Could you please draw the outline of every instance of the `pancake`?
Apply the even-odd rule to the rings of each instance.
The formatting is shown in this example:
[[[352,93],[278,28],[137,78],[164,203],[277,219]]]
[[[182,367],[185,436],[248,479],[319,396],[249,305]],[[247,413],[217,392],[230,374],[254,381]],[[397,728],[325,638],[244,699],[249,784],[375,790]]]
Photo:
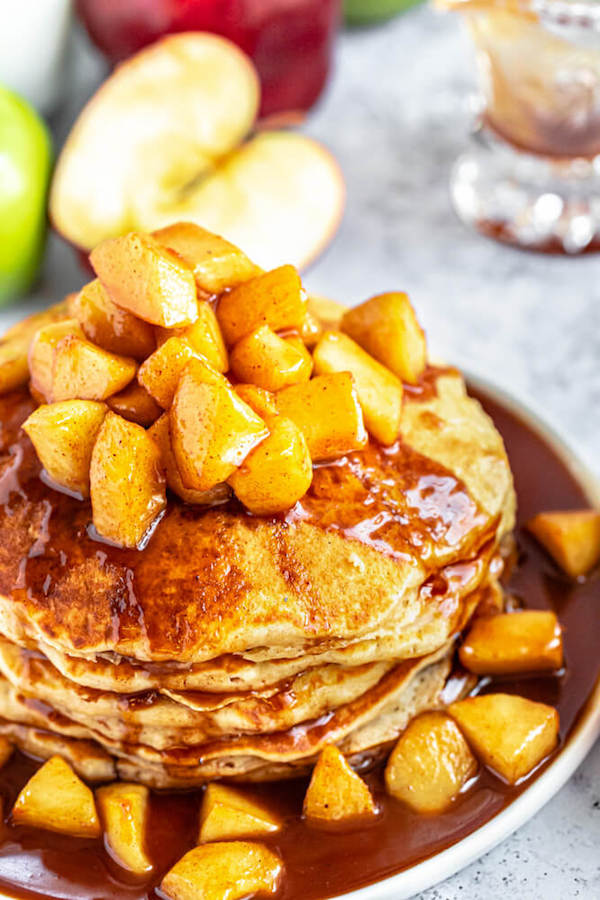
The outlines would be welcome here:
[[[364,452],[346,457],[346,465],[318,466],[310,493],[283,519],[257,519],[230,505],[207,511],[174,502],[142,553],[100,545],[89,536],[90,506],[50,490],[40,479],[33,450],[19,437],[2,460],[0,488],[10,499],[0,510],[0,630],[15,642],[41,641],[74,656],[114,653],[144,661],[176,660],[193,664],[237,653],[255,661],[340,650],[352,643],[371,643],[393,635],[398,642],[396,655],[423,653],[447,639],[455,626],[456,604],[449,602],[436,603],[424,587],[429,576],[452,563],[472,561],[487,545],[493,547],[512,524],[514,504],[510,471],[501,439],[477,403],[465,395],[460,375],[450,375],[437,379],[438,398],[407,406],[407,440],[435,445],[435,460],[400,442],[395,453],[372,445]],[[468,471],[469,485],[453,473]],[[0,419],[8,400],[0,403]]]
[[[6,679],[0,679],[0,734],[10,735],[20,746],[32,731],[54,735],[55,740],[48,743],[48,756],[57,751],[61,739],[71,748],[74,741],[82,741],[82,749],[90,743],[114,756],[116,771],[123,777],[130,777],[134,769],[136,779],[154,787],[183,787],[222,777],[266,780],[276,777],[292,777],[308,771],[325,745],[336,741],[349,757],[368,756],[372,761],[399,734],[413,715],[438,703],[451,666],[450,652],[446,651],[433,657],[405,662],[397,666],[363,695],[322,717],[287,730],[266,735],[252,735],[221,741],[159,751],[145,744],[109,740],[93,728],[81,724],[62,714],[44,702],[23,696]]]
[[[89,779],[104,780],[117,775],[161,788],[191,787],[212,779],[257,780],[291,777],[309,771],[324,746],[333,742],[361,770],[379,760],[417,712],[443,705],[457,636],[486,597],[498,592],[505,542],[514,524],[515,502],[510,469],[501,438],[456,371],[429,368],[418,386],[406,389],[401,440],[388,449],[371,442],[364,450],[316,467],[310,491],[287,513],[271,517],[251,516],[235,501],[208,510],[174,500],[143,550],[122,550],[99,540],[91,528],[91,505],[52,489],[43,479],[33,448],[19,426],[33,406],[22,392],[0,398],[0,730],[26,751],[44,758],[58,751]]]

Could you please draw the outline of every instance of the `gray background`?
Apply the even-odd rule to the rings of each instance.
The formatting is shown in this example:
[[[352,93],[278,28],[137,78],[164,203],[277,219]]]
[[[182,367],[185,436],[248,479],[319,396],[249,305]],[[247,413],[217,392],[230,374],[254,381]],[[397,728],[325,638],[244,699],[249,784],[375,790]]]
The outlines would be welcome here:
[[[346,216],[335,242],[306,275],[306,285],[350,305],[382,289],[405,288],[412,296],[435,353],[481,373],[521,397],[531,397],[550,420],[559,426],[595,473],[600,475],[600,256],[569,259],[525,254],[496,244],[465,229],[455,218],[448,200],[448,173],[453,160],[465,144],[468,121],[468,97],[474,83],[471,51],[455,17],[420,8],[382,27],[343,34],[339,45],[336,71],[324,99],[305,125],[306,130],[326,143],[340,161],[349,188]],[[504,844],[447,882],[421,895],[421,900],[487,900],[514,896],[522,900],[566,900],[577,897],[600,898],[600,747],[596,747],[572,780],[537,816]],[[80,34],[75,37],[67,103],[53,124],[59,144],[80,107],[104,74],[104,66]],[[71,251],[54,238],[51,242],[41,285],[25,306],[32,308],[58,299],[85,279]],[[22,315],[22,305],[0,314],[0,328]]]

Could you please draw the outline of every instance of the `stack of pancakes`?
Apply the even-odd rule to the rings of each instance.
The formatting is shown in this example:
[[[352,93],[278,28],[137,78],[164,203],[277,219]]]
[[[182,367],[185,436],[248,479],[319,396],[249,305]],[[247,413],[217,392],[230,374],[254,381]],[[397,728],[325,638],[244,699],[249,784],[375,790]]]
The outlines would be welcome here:
[[[459,373],[439,370],[418,390],[406,393],[401,442],[388,450],[372,444],[364,451],[316,468],[311,492],[286,515],[269,519],[253,517],[233,502],[207,510],[174,501],[143,551],[126,551],[98,541],[90,530],[90,506],[44,485],[34,451],[19,427],[33,406],[25,393],[1,398],[0,545],[0,730],[29,752],[44,758],[59,751],[90,779],[128,778],[159,787],[186,787],[219,777],[253,780],[284,777],[309,770],[323,746],[334,741],[357,766],[367,766],[382,755],[416,713],[441,704],[452,667],[454,642],[501,572],[501,543],[514,524],[514,496],[510,469],[501,438],[477,402],[467,396]]]

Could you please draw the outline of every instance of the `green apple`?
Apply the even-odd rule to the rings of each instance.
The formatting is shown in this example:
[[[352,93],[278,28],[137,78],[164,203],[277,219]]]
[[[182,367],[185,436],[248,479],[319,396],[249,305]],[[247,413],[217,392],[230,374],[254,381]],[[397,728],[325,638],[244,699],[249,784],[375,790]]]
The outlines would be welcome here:
[[[35,110],[18,95],[0,85],[0,304],[5,304],[26,290],[33,282],[37,274],[43,250],[46,231],[46,198],[52,158],[51,144],[47,129]]]
[[[344,10],[346,21],[350,24],[368,24],[389,18],[421,1],[422,0],[345,0],[344,5]]]

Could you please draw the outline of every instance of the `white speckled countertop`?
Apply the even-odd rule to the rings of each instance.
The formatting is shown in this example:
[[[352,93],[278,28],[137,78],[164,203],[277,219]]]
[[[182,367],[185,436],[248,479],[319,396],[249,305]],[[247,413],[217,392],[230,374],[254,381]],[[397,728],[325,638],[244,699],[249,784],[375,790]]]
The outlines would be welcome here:
[[[345,220],[333,245],[309,272],[305,281],[313,289],[351,304],[385,288],[406,289],[412,296],[436,354],[480,372],[520,396],[530,396],[574,443],[589,466],[600,476],[600,255],[573,259],[530,255],[506,248],[464,229],[450,209],[447,184],[450,165],[466,140],[468,94],[474,83],[470,49],[455,17],[420,8],[384,26],[345,34],[340,41],[337,69],[326,96],[307,124],[307,130],[327,143],[341,163],[349,189]],[[511,897],[521,900],[564,900],[600,897],[600,746],[596,747],[573,779],[529,824],[491,853],[437,888],[422,893],[420,900],[492,900]],[[29,306],[41,305],[77,287],[85,278],[69,250],[53,239],[42,283]],[[62,135],[103,72],[102,63],[78,40],[69,106],[55,123],[57,135]],[[13,308],[0,316],[1,329],[23,313]]]

